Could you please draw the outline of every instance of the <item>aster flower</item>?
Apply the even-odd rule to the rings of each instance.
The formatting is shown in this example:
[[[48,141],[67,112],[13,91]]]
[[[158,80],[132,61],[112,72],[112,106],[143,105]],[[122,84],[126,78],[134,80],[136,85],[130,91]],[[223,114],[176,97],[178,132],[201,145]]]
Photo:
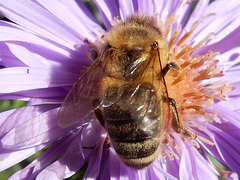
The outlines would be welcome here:
[[[0,0],[0,12],[15,23],[0,21],[0,65],[5,67],[0,70],[0,98],[28,101],[27,106],[0,113],[0,135],[1,141],[0,152],[0,172],[23,160],[42,149],[49,146],[40,156],[23,169],[12,175],[9,179],[62,179],[70,177],[78,171],[88,161],[88,166],[83,178],[100,179],[205,179],[218,179],[218,176],[228,179],[237,179],[240,174],[240,128],[240,119],[238,114],[240,110],[239,98],[240,86],[239,49],[240,39],[240,2],[236,0],[227,2],[222,0],[213,1],[199,0],[192,11],[193,1],[176,0],[146,1],[137,0],[129,1],[106,1],[98,0],[94,1],[100,12],[102,19],[107,30],[101,27],[90,12],[81,2],[72,0],[66,1],[27,0],[23,1],[11,0]],[[92,62],[87,55],[89,46],[84,40],[92,41],[101,53],[103,36],[118,22],[137,12],[157,18],[158,24],[168,48],[169,60],[179,65],[179,71],[170,73],[166,79],[169,95],[176,101],[181,125],[192,135],[188,136],[177,132],[170,126],[166,130],[161,145],[161,152],[156,160],[146,168],[139,170],[132,169],[124,164],[118,157],[115,151],[106,141],[108,136],[105,130],[94,116],[86,123],[66,128],[62,128],[57,124],[59,107],[73,85]],[[219,161],[227,169],[223,170],[214,166],[209,159],[209,154]]]

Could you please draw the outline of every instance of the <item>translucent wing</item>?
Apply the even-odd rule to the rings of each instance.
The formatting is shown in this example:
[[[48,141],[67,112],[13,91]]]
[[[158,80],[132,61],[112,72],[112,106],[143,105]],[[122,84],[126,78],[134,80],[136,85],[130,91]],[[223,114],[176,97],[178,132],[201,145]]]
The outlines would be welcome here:
[[[168,99],[168,95],[166,86],[162,72],[161,60],[156,50],[154,53],[150,54],[148,59],[144,63],[134,64],[134,69],[139,68],[142,72],[140,77],[136,79],[132,82],[119,87],[119,89],[121,96],[118,101],[118,104],[121,109],[125,111],[128,111],[131,117],[138,125],[138,126],[145,134],[150,136],[161,135],[166,128],[170,117],[170,111]]]
[[[98,98],[98,94],[105,64],[106,60],[105,58],[107,54],[103,53],[99,58],[97,58],[89,68],[78,80],[73,86],[68,94],[65,99],[61,107],[60,108],[58,115],[58,123],[60,127],[68,127],[75,124],[79,123],[83,123],[89,120],[89,115],[93,112],[95,108],[93,105],[93,100],[94,102]]]

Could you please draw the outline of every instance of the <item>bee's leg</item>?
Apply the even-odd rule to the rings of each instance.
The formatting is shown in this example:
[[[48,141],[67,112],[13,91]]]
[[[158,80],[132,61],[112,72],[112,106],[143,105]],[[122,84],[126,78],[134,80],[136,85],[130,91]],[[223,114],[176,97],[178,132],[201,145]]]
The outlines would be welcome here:
[[[174,99],[170,98],[168,98],[168,100],[170,104],[172,109],[173,115],[172,125],[173,129],[179,133],[181,132],[181,127],[178,114],[176,106],[176,103]]]
[[[169,63],[163,68],[161,72],[163,78],[166,74],[167,74],[168,70],[173,69],[171,68],[178,70],[180,69],[178,65],[176,63],[172,62]]]
[[[172,126],[175,131],[189,137],[192,137],[194,140],[196,137],[196,135],[184,128],[182,126],[180,122],[176,106],[176,103],[174,99],[170,98],[168,98],[170,104],[172,108],[173,115]]]

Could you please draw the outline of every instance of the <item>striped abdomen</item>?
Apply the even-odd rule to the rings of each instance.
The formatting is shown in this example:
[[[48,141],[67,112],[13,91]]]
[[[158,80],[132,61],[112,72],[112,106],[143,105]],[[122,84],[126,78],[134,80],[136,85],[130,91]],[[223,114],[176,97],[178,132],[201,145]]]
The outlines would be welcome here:
[[[103,111],[105,122],[105,127],[110,137],[111,144],[114,148],[117,153],[124,163],[136,169],[140,169],[145,167],[152,163],[158,154],[158,150],[160,142],[159,135],[161,127],[160,126],[160,116],[159,103],[152,88],[152,86],[147,83],[142,85],[138,90],[134,97],[130,100],[127,94],[131,94],[131,89],[128,88],[126,93],[124,92],[117,102],[108,107],[104,107]],[[142,110],[139,108],[141,103]],[[141,98],[143,94],[145,97]],[[130,101],[132,102],[125,102]]]

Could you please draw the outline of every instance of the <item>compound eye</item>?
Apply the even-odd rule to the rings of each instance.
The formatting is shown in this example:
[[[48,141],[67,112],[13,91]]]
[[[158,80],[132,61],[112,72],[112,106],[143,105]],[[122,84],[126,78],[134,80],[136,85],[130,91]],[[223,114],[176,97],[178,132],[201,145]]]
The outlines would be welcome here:
[[[90,60],[94,61],[99,55],[99,53],[96,45],[87,39],[84,39],[84,43],[87,43],[88,45],[87,55]]]
[[[95,46],[91,45],[89,45],[87,54],[89,59],[94,61],[99,55],[98,51]]]

